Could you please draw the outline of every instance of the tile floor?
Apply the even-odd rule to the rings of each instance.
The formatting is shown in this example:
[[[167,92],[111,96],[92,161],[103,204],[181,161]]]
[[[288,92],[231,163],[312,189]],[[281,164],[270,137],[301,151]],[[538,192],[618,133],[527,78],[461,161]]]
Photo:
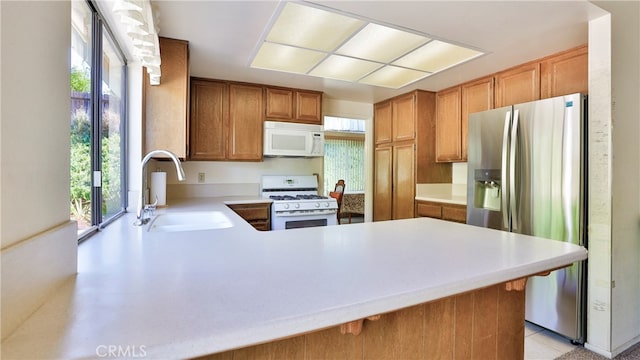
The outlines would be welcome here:
[[[525,325],[525,360],[552,360],[576,348],[569,340],[545,329],[533,324],[527,322]]]

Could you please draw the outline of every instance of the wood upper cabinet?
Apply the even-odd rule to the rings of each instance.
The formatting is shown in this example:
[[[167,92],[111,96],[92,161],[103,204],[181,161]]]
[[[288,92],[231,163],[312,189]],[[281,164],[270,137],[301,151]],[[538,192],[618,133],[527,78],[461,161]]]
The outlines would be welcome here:
[[[463,159],[461,137],[462,132],[461,109],[461,88],[459,86],[436,93],[436,161],[443,162],[461,161]]]
[[[190,147],[189,156],[191,160],[226,160],[227,139],[225,126],[228,115],[228,105],[229,97],[227,83],[209,80],[191,79],[191,106],[190,129]]]
[[[436,162],[455,162],[467,160],[468,114],[493,109],[494,93],[494,80],[492,76],[460,85],[437,93],[436,104],[437,111],[436,128]]]
[[[265,103],[265,119],[270,120],[280,120],[288,122],[292,122],[314,124],[322,124],[322,93],[314,91],[284,88],[267,87],[265,91],[266,98]]]
[[[297,90],[295,93],[296,104],[295,109],[295,120],[298,122],[321,125],[323,123],[322,114],[322,93],[318,92],[304,91]]]
[[[544,59],[541,63],[541,98],[547,98],[577,93],[588,94],[588,47],[585,45]]]
[[[416,120],[415,112],[416,102],[416,97],[414,93],[410,93],[396,98],[392,101],[392,127],[393,141],[399,141],[412,140],[415,138]]]
[[[150,85],[148,73],[143,69],[143,112],[142,116],[143,130],[143,155],[153,150],[162,149],[171,151],[181,158],[186,158],[188,145],[189,78],[188,43],[187,41],[159,37],[159,43],[162,60],[161,69],[162,74],[160,85]]]
[[[468,149],[468,122],[469,114],[489,110],[494,108],[494,79],[492,76],[463,84],[461,87],[461,139],[462,161],[467,161]]]
[[[193,78],[191,82],[191,92],[190,147],[189,156],[190,160],[217,161],[227,160],[240,161],[261,161],[263,152],[263,117],[264,111],[263,90],[262,86],[236,83],[206,79]]]
[[[229,109],[228,142],[228,151],[227,156],[228,160],[240,160],[261,161],[263,156],[263,115],[264,111],[263,92],[263,88],[260,86],[237,84],[229,84]]]
[[[265,92],[266,96],[266,109],[265,113],[267,119],[289,120],[293,119],[293,89],[270,88],[266,88]]]
[[[495,107],[497,108],[510,105],[538,100],[540,99],[540,62],[532,62],[495,74]]]
[[[378,145],[379,144],[390,143],[393,141],[392,136],[392,121],[393,105],[391,101],[386,101],[384,102],[375,104],[374,109],[374,130],[375,144]]]

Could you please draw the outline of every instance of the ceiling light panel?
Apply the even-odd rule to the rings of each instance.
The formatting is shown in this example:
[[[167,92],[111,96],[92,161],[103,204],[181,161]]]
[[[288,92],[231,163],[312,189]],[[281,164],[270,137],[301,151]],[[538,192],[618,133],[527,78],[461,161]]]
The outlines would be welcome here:
[[[482,52],[440,41],[435,40],[427,44],[399,59],[393,62],[393,64],[405,67],[431,72],[437,72],[471,59],[476,57],[482,55]]]
[[[365,27],[336,51],[337,54],[345,55],[370,60],[387,63],[414,49],[430,40],[429,38],[423,36],[377,24],[370,23]]]
[[[384,66],[384,67],[360,80],[359,82],[366,84],[397,89],[424,78],[432,74],[416,70],[392,66]]]
[[[321,52],[284,45],[269,43],[264,43],[256,55],[251,65],[252,67],[280,71],[305,74],[327,55]]]
[[[333,51],[348,38],[364,26],[365,22],[358,19],[319,9],[314,7],[306,6],[289,2],[284,8],[265,40],[271,42],[291,45],[311,49],[329,52]]]
[[[384,65],[379,63],[363,60],[337,55],[331,55],[310,72],[309,75],[327,78],[354,82],[371,72],[379,68]]]

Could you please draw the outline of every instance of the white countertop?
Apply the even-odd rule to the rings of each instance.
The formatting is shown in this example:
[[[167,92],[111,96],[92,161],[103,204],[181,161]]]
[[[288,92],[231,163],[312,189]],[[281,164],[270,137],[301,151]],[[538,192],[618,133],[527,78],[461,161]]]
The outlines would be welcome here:
[[[461,205],[467,205],[467,184],[451,184],[442,183],[438,184],[416,184],[416,193],[415,200],[431,201]]]
[[[79,246],[79,266],[77,276],[62,287],[32,316],[2,343],[2,358],[94,358],[109,345],[128,346],[149,358],[188,358],[246,346],[324,328],[560,267],[586,258],[586,250],[575,245],[427,218],[264,232],[258,232],[222,203],[233,199],[210,198],[175,204],[165,211],[222,210],[231,218],[235,227],[215,230],[167,233],[153,233],[132,225],[135,215],[128,214]]]

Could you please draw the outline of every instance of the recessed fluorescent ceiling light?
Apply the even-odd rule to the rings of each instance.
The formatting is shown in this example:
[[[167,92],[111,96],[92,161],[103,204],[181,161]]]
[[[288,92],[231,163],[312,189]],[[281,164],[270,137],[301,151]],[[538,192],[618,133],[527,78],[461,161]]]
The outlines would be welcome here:
[[[350,81],[354,82],[371,72],[381,67],[380,63],[352,58],[338,55],[331,55],[310,72],[309,75],[340,80]]]
[[[405,31],[338,13],[318,7],[297,2],[283,2],[279,16],[267,34],[262,36],[264,40],[251,63],[251,67],[302,74],[384,87],[399,88],[437,72],[473,58],[482,54],[481,52],[435,40],[415,32]]]
[[[326,56],[324,53],[316,51],[284,45],[269,43],[264,43],[257,54],[252,63],[252,67],[288,72],[305,74],[315,65]]]
[[[287,3],[265,40],[271,42],[285,44],[327,52],[330,52],[340,45],[356,31],[364,26],[365,22],[357,19],[322,10],[316,8],[294,3]]]
[[[392,64],[430,72],[437,72],[445,69],[478,56],[482,55],[482,52],[447,43],[435,40],[397,60]]]
[[[386,66],[381,69],[367,76],[359,81],[361,83],[378,86],[393,88],[397,89],[428,76],[432,74],[416,70],[392,66]]]
[[[376,24],[370,23],[336,51],[339,54],[386,63],[393,60],[406,53],[427,42],[429,38],[411,33]]]

